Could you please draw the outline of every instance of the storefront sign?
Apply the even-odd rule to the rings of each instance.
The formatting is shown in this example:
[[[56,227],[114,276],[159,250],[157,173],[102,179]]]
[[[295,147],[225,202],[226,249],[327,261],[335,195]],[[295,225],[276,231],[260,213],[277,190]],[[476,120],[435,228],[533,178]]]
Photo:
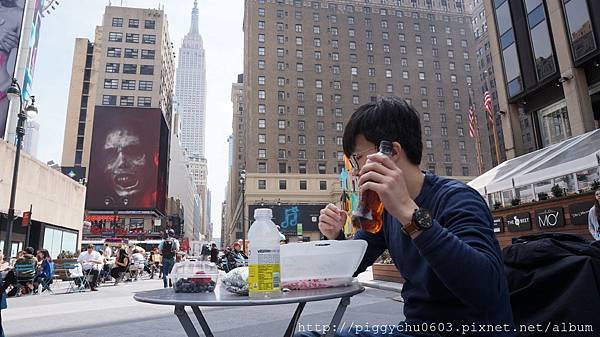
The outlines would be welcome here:
[[[298,223],[297,226],[297,234],[298,236],[302,236],[303,234],[303,228],[302,223]]]
[[[503,218],[501,217],[494,217],[493,220],[493,227],[494,233],[500,233],[504,232],[504,225]]]
[[[509,232],[526,231],[531,230],[531,218],[530,213],[519,213],[510,215],[505,218],[507,226]]]
[[[551,228],[562,227],[565,225],[564,218],[564,213],[563,208],[559,207],[555,208],[551,208],[543,209],[536,210],[536,214],[538,225],[540,229],[546,229]]]
[[[30,225],[31,219],[31,212],[23,212],[22,215],[22,219],[21,226],[23,227],[27,227]]]
[[[588,215],[589,211],[594,204],[594,201],[583,202],[569,205],[569,211],[572,225],[588,225]]]

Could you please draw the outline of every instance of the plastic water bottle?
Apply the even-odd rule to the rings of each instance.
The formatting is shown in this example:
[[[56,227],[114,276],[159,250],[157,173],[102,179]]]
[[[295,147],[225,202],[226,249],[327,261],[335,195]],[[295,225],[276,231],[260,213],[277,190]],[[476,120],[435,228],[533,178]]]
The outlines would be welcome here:
[[[255,299],[265,299],[281,293],[280,258],[280,234],[272,220],[272,209],[256,209],[254,213],[255,220],[252,224],[248,232],[249,246],[249,275],[248,279],[249,287],[249,297]]]

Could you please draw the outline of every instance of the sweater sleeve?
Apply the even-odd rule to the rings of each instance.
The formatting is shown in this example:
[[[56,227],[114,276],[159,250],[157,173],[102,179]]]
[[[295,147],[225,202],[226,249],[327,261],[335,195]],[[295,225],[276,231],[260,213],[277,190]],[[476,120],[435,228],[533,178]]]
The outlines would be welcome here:
[[[368,245],[364,256],[357,270],[354,274],[354,277],[361,273],[365,271],[367,267],[371,266],[376,260],[384,251],[386,247],[384,235],[383,235],[382,231],[376,234],[369,233],[358,229],[354,237],[355,240],[365,240]]]
[[[599,229],[600,224],[597,223],[596,211],[595,206],[593,207],[592,207],[588,213],[588,227],[591,234],[595,241],[596,240],[600,240],[600,227]]]
[[[484,310],[490,303],[494,303],[501,293],[500,289],[506,285],[499,245],[495,238],[492,225],[493,221],[488,207],[479,194],[475,191],[465,187],[452,189],[439,199],[440,214],[434,219],[432,227],[414,239],[414,244],[446,287],[466,304],[478,310]]]

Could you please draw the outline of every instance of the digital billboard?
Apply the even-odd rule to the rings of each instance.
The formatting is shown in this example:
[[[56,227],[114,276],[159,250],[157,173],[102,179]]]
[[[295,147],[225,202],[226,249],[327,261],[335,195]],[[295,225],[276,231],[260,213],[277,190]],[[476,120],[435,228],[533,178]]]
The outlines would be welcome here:
[[[14,0],[10,1],[0,1],[0,138],[3,138],[6,130],[8,116],[9,102],[6,92],[10,86],[15,72],[17,58],[17,54],[21,37],[21,29],[25,8],[25,0]]]
[[[164,215],[167,189],[169,143],[169,131],[160,109],[148,108],[111,107],[97,106],[95,110],[89,168],[86,204],[86,210],[155,210]]]
[[[272,221],[281,228],[278,228],[282,234],[289,235],[302,235],[303,232],[308,231],[319,231],[318,226],[318,218],[320,214],[320,210],[324,208],[327,204],[293,204],[271,205],[261,206],[259,203],[254,205],[249,205],[249,215],[250,221],[254,221],[254,211],[259,208],[268,208],[272,209],[273,217]]]

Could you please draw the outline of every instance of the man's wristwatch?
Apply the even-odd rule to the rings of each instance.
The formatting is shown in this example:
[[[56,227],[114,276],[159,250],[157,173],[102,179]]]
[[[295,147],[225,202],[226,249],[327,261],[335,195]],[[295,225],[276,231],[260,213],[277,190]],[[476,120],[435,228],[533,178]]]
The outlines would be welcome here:
[[[404,225],[401,229],[403,233],[407,235],[412,237],[416,233],[420,231],[424,231],[432,227],[432,219],[428,210],[420,208],[421,209],[415,209],[410,222]]]

